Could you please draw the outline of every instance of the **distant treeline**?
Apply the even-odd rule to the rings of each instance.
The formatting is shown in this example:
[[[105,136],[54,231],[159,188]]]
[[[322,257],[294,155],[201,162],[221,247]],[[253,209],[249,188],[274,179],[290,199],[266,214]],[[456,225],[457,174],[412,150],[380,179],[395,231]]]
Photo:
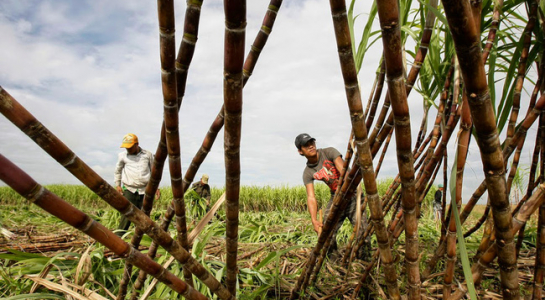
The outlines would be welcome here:
[[[288,209],[294,211],[307,211],[305,186],[302,185],[293,187],[287,186],[241,186],[240,195],[240,211],[271,211],[281,209]],[[72,185],[56,184],[44,186],[49,190],[61,198],[77,207],[83,207],[100,209],[109,207],[110,206],[85,186],[81,185]],[[9,187],[0,187],[0,205],[24,203],[24,198],[19,195]],[[321,207],[325,207],[330,197],[329,188],[324,184],[318,182],[315,186],[316,197]],[[162,208],[166,208],[167,204],[171,202],[172,198],[172,192],[171,187],[161,187],[161,197],[155,204]],[[384,179],[379,182],[379,194],[383,196],[393,179]],[[225,188],[211,188],[213,204],[224,192]],[[429,193],[426,198],[432,197],[433,193]]]

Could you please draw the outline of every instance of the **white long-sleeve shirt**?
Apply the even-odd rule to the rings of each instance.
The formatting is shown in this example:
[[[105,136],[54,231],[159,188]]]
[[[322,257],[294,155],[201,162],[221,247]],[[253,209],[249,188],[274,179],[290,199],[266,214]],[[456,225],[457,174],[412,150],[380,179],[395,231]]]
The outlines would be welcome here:
[[[132,192],[137,192],[141,195],[145,193],[145,188],[150,178],[153,159],[153,154],[149,151],[140,148],[140,152],[134,155],[130,155],[125,151],[118,154],[118,159],[114,175],[114,181],[116,186],[121,186],[121,182],[125,188]]]

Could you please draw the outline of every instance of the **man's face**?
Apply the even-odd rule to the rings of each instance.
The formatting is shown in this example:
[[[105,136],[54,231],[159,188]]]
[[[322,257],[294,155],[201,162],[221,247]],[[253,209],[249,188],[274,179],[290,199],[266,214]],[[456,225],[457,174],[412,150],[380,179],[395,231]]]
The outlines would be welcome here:
[[[316,144],[314,140],[312,140],[303,145],[300,150],[298,150],[300,154],[306,157],[312,157],[316,155],[317,154],[316,149]]]
[[[128,153],[128,154],[132,155],[137,154],[138,150],[138,143],[135,143],[132,147],[128,148],[126,148]]]

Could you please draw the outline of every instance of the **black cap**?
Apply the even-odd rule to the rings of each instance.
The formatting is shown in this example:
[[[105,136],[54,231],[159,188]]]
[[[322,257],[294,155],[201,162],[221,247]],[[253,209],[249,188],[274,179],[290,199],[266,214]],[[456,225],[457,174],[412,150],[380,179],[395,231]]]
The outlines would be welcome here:
[[[310,141],[313,140],[315,141],[316,139],[311,137],[310,135],[306,133],[302,133],[297,136],[295,140],[295,146],[299,149]]]

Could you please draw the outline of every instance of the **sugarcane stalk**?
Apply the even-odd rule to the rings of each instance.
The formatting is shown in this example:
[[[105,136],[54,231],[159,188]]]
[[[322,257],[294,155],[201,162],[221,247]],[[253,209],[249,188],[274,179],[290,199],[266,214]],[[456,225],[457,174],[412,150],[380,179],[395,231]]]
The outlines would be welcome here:
[[[403,231],[404,227],[402,216],[402,211],[400,210],[398,214],[392,217],[396,220],[388,227],[388,234],[390,237],[390,247],[392,247],[399,237]],[[359,291],[365,282],[370,272],[374,267],[378,259],[380,251],[377,249],[374,254],[371,261],[366,268],[361,277],[358,284],[354,290],[352,295],[352,299],[358,299]]]
[[[144,284],[145,280],[147,276],[147,273],[140,271],[138,276],[134,284],[133,289],[136,290],[141,290]],[[158,244],[153,240],[147,252],[148,257],[154,259],[156,255],[158,248]],[[163,217],[160,227],[162,230],[167,231],[171,220],[168,220]],[[128,268],[126,263],[123,279],[129,282],[131,273],[127,273]],[[172,206],[168,206],[167,211],[164,215],[174,215],[174,209]],[[126,280],[125,278],[125,274],[128,274]],[[118,293],[118,300],[120,299]],[[136,230],[135,235],[136,237]],[[123,299],[125,298],[120,298]]]
[[[479,229],[481,229],[480,228],[488,218],[488,217],[490,210],[490,205],[487,201],[487,204],[484,211],[482,216],[481,217],[472,228],[471,228],[465,233],[464,234],[464,238],[466,238],[468,237]]]
[[[542,112],[540,116],[538,132],[539,136],[540,151],[539,149],[540,161],[539,168],[541,172],[540,171],[540,176],[541,180],[538,182],[543,182],[545,177],[543,175],[543,171],[541,171],[545,164],[545,116],[545,112]],[[529,193],[528,191],[527,194]]]
[[[256,37],[249,53],[244,64],[243,77],[243,82],[245,85],[247,81],[252,74],[260,54],[265,45],[270,34],[272,30],[278,12],[283,0],[271,0],[266,13],[263,20],[261,28]]]
[[[420,145],[416,150],[416,147],[414,152],[413,150],[413,154],[416,162],[415,166],[415,170],[421,170],[425,157],[421,156],[424,150],[428,147],[430,143],[432,138],[433,132],[430,132],[426,138]]]
[[[415,59],[415,64],[410,72],[406,83],[407,93],[411,92],[412,85],[416,79],[421,64],[427,52],[427,45],[431,36],[435,15],[430,12],[427,14],[425,31],[422,37],[420,47],[416,58]],[[393,118],[391,113],[386,124],[382,130],[381,129],[380,137],[376,137],[378,131],[381,127],[380,125],[383,121],[390,103],[389,100],[389,94],[387,94],[385,104],[373,132],[370,139],[373,146],[372,153],[373,157],[378,151],[385,136],[390,136]],[[436,5],[436,1],[432,1],[430,5]],[[448,74],[451,74],[453,68],[451,67]],[[445,100],[448,93],[442,93],[445,95]],[[421,153],[420,150],[415,153]],[[342,261],[346,261],[346,257],[345,259]],[[367,125],[370,126],[369,122]],[[447,80],[448,83],[451,82]]]
[[[386,141],[384,145],[383,150],[381,153],[381,155],[379,158],[379,160],[375,169],[375,176],[378,177],[379,172],[383,162],[390,143],[393,132],[391,130],[387,137]]]
[[[371,221],[375,230],[386,277],[386,282],[389,296],[394,299],[399,299],[400,295],[397,283],[397,276],[393,262],[393,257],[389,248],[388,237],[384,223],[382,206],[378,192],[377,186],[369,144],[366,127],[354,58],[352,51],[352,43],[349,30],[345,0],[331,0],[330,4],[342,73],[345,85],[345,89],[356,147],[358,152],[356,158],[362,175],[371,216]]]
[[[530,189],[534,190],[533,189],[535,185],[534,180],[537,168],[539,157],[540,151],[543,146],[543,141],[545,126],[545,118],[543,112],[539,119],[539,124],[538,131],[536,135],[536,140],[532,158],[532,164],[530,170],[528,185],[526,196],[530,196],[532,192]],[[535,262],[534,283],[534,288],[539,287],[539,277],[542,276],[538,270],[540,267],[540,258],[542,249],[541,244],[540,238],[542,237],[542,232],[540,224],[542,215],[542,210],[543,204],[540,208],[538,218],[537,236],[536,243],[536,258]],[[519,236],[517,242],[517,258],[519,253],[523,238],[524,232],[519,231]],[[534,300],[538,296],[534,290],[533,294]],[[541,298],[541,291],[538,293]],[[536,90],[534,87],[534,93]],[[524,226],[521,230],[526,227]],[[540,80],[538,77],[538,82]]]
[[[499,21],[500,12],[503,5],[503,0],[495,1],[494,11],[491,23],[491,27],[489,33],[485,48],[483,52],[482,57],[483,61],[487,60],[490,50],[495,42],[495,38],[498,27]],[[437,249],[434,255],[430,260],[427,267],[422,274],[425,279],[429,274],[432,267],[433,268],[438,260],[438,258],[442,256],[447,246],[441,242]],[[448,96],[448,87],[450,83],[449,79],[452,77],[448,76],[445,82],[445,88],[442,93],[441,99],[446,99]],[[465,210],[468,208],[472,208],[472,205],[466,205],[466,206],[462,215],[462,224],[469,214],[470,210]],[[431,150],[434,149],[437,139],[436,139],[430,144],[434,145],[428,151],[429,155],[434,152]],[[439,123],[437,119],[433,130],[439,131]],[[454,70],[453,66],[452,64],[448,74],[452,74]],[[443,199],[443,215],[444,213],[444,205],[445,199]],[[441,104],[438,109],[441,110]],[[445,101],[441,101],[442,104]],[[474,201],[478,200],[478,198]]]
[[[298,299],[300,291],[305,291],[314,268],[316,260],[326,241],[330,236],[331,232],[340,219],[341,212],[346,209],[357,185],[362,177],[359,168],[352,168],[348,174],[347,174],[343,184],[340,189],[335,195],[332,202],[329,213],[322,227],[322,234],[319,235],[317,243],[311,252],[307,262],[301,274],[297,280],[290,294],[290,299]]]
[[[202,1],[196,0],[187,1],[187,5],[184,18],[184,31],[182,39],[180,43],[178,54],[175,65],[176,73],[176,78],[178,111],[180,110],[186,86],[188,72],[196,46]],[[147,186],[142,208],[143,212],[149,215],[153,206],[154,196],[162,176],[163,165],[167,154],[166,135],[163,121],[161,128],[160,140],[158,144],[151,172],[150,180]],[[117,300],[124,299],[132,268],[128,262],[125,267],[123,278],[120,285]],[[144,233],[137,227],[131,241],[132,246],[137,248],[141,241]],[[137,280],[134,285],[134,290],[141,290],[146,276],[146,272],[140,272]],[[155,256],[157,245],[153,241],[147,255],[153,259]],[[171,218],[165,223],[161,224],[161,228],[167,231]],[[185,181],[182,183],[184,194],[187,189]],[[169,206],[167,210],[172,210],[172,215],[174,212],[173,208]]]
[[[372,224],[367,224],[365,232],[362,232],[361,229],[362,217],[365,216],[366,218],[366,208],[368,199],[365,195],[364,199],[363,204],[361,202],[363,193],[360,182],[357,189],[357,208],[356,210],[359,214],[356,219],[356,223],[353,227],[353,231],[348,241],[343,257],[343,262],[345,262],[347,257],[349,257],[352,259],[348,262],[348,266],[352,262],[354,257],[359,249],[358,247],[359,243],[363,244],[368,243],[366,232],[371,230],[374,228]],[[350,272],[348,269],[345,276],[345,280],[347,279]]]
[[[514,134],[515,130],[515,124],[519,113],[520,105],[521,93],[527,69],[526,64],[529,52],[533,30],[536,22],[537,8],[537,1],[529,1],[529,6],[528,21],[522,35],[521,39],[523,44],[519,61],[518,70],[515,82],[515,88],[513,96],[511,112],[507,128],[507,133],[505,143],[505,145],[508,145],[510,140]]]
[[[519,229],[518,233],[516,245],[516,255],[517,259],[519,257],[520,249],[522,246],[522,245],[525,235],[526,224],[525,224]]]
[[[439,144],[439,140],[442,136],[442,130],[445,126],[446,121],[445,107],[447,107],[447,101],[449,98],[449,92],[451,85],[453,76],[455,69],[455,65],[453,62],[450,66],[446,76],[438,107],[438,111],[435,120],[430,143],[426,153],[425,159],[423,165],[426,166],[428,161],[430,160],[435,152],[435,147]],[[420,177],[423,170],[419,173],[419,177]],[[454,63],[454,57],[453,60]]]
[[[499,28],[499,23],[500,25],[499,19],[502,12],[503,5],[504,1],[502,0],[495,0],[494,3],[494,7],[493,14],[491,19],[491,23],[487,40],[483,49],[483,58],[486,62],[490,52],[490,51],[495,43],[496,39],[497,32]]]
[[[483,61],[487,61],[490,51],[496,41],[495,37],[499,26],[499,19],[503,5],[503,0],[499,0],[494,2],[494,10],[490,28],[487,40],[483,51],[482,56]],[[464,210],[461,214],[461,223],[463,224],[465,220],[478,200],[486,190],[486,185],[481,184],[478,189],[473,195],[464,208]],[[423,273],[423,277],[427,278],[436,264],[439,258],[443,256],[446,246],[442,243],[440,243],[433,256],[429,260],[426,268]],[[444,89],[443,93],[441,98],[446,97],[448,92]],[[447,77],[447,80],[451,77]],[[447,83],[445,81],[445,86]]]
[[[442,221],[441,228],[441,235],[446,235],[446,225],[445,227],[446,221],[445,223],[448,214],[449,217],[450,215],[450,210],[447,215],[445,211],[446,207],[446,191],[442,196],[442,200],[441,223]],[[443,185],[444,187],[448,186],[448,178],[447,174],[448,164],[448,155],[447,150],[445,147],[443,154]],[[451,209],[450,205],[448,209]]]
[[[173,240],[167,232],[162,229],[140,210],[133,205],[95,172],[52,133],[0,86],[0,112],[17,127],[33,140],[45,151],[85,185],[105,201],[147,234],[195,275],[221,299],[233,299],[232,295],[200,264],[177,242]]]
[[[397,1],[377,1],[377,7],[382,33],[382,37],[386,67],[386,76],[394,120],[397,158],[402,188],[402,194],[401,198],[405,227],[406,248],[405,259],[409,294],[408,299],[420,299],[420,272],[418,266],[419,262],[418,235],[417,205],[415,187],[414,157],[412,153],[410,119],[403,73],[402,45],[399,22],[399,9]]]
[[[356,254],[364,245],[368,236],[374,232],[374,227],[372,222],[361,236],[357,244],[354,248],[351,253],[345,253],[342,260],[342,265],[344,268],[348,268],[348,266],[354,259]],[[391,201],[381,201],[381,205],[384,207],[383,212],[383,218],[385,218],[395,203],[399,203],[400,197],[400,193],[396,192],[394,196],[391,197]],[[347,274],[346,276],[348,276],[348,272]]]
[[[222,105],[221,109],[212,123],[200,147],[191,162],[183,178],[183,188],[185,193],[193,181],[198,170],[210,151],[220,130],[224,127],[224,106]],[[250,53],[254,52],[261,53],[265,45],[267,39],[262,37],[262,35],[270,35],[273,27],[276,15],[282,3],[282,0],[271,0],[262,24],[262,28],[267,28],[267,30],[261,30],[258,34],[251,49]],[[169,206],[167,211],[164,216],[161,226],[163,228],[167,228],[174,215],[174,210],[172,206]],[[246,61],[244,70],[253,70],[257,62],[258,54],[253,56],[251,62]],[[189,59],[180,60],[180,54],[176,66],[182,66],[185,70],[189,64],[186,63]],[[200,6],[203,2],[191,1],[191,5],[200,5],[191,9],[192,12],[200,12]],[[188,32],[184,34],[184,40],[182,40],[182,44],[186,41],[185,37],[192,38],[196,41],[196,33]],[[157,244],[152,243],[149,252],[153,258],[157,249]],[[244,86],[251,75],[251,71],[244,71]],[[188,24],[187,18],[186,23],[185,30],[196,29],[194,23]],[[144,280],[141,277],[145,278],[145,274],[141,273],[135,285]],[[180,52],[184,49],[193,49],[188,45],[180,46]],[[186,18],[190,15],[186,10]],[[198,20],[198,16],[193,17]]]
[[[174,4],[174,0],[157,0],[160,37],[161,82],[162,80],[164,122],[170,174],[174,205],[176,217],[177,240],[188,252],[190,251],[187,236],[187,229],[184,197],[184,193],[182,185],[182,175],[180,147],[177,84],[176,80],[175,57],[176,48],[175,43],[175,27]],[[185,268],[183,268],[184,278],[191,285],[193,285],[192,274]]]
[[[376,148],[380,148],[380,142],[377,143],[377,137],[380,131],[383,127],[383,125],[386,119],[386,117],[390,107],[390,99],[389,94],[387,91],[386,96],[384,102],[382,106],[381,111],[377,119],[373,128],[373,130],[369,135],[370,144],[372,151],[372,152],[376,152],[379,150],[373,150]]]
[[[200,17],[203,0],[186,0],[186,8],[184,18],[184,24],[183,35],[181,40],[175,65],[176,72],[177,92],[178,106],[181,106],[182,101],[185,94],[187,80],[189,68],[194,54],[196,45],[198,38],[198,32],[200,21]]]
[[[344,157],[343,162],[343,166],[342,170],[339,170],[339,176],[337,184],[337,186],[342,186],[343,183],[345,179],[346,172],[349,168],[349,165],[354,153],[354,132],[351,130],[347,145],[347,150]],[[339,191],[337,190],[334,192],[336,193]],[[321,233],[321,229],[320,227],[320,231]],[[322,222],[322,220],[319,221]]]
[[[419,46],[419,49],[415,57],[415,67],[410,69],[411,70],[408,76],[409,80],[408,83],[412,89],[412,87],[420,70],[425,57],[429,46],[429,42],[433,33],[433,29],[435,21],[435,15],[432,10],[428,9],[422,34],[421,42]],[[431,105],[425,104],[424,113],[421,124],[416,144],[415,143],[417,149],[422,142],[426,132],[427,122],[427,118],[430,106]],[[437,0],[429,1],[429,5],[434,8],[437,8]],[[416,74],[410,74],[414,72]]]
[[[393,114],[391,112],[388,116],[388,118],[383,124],[378,133],[373,139],[372,142],[373,140],[371,151],[373,157],[376,155],[382,146],[388,135],[392,132],[393,132],[394,124]],[[389,96],[388,92],[386,96]]]
[[[331,244],[335,239],[334,237],[333,239],[333,230],[330,234],[330,236],[326,241],[324,245],[323,249],[319,257],[318,258],[316,265],[315,270],[311,275],[310,280],[310,284],[311,286],[315,285],[316,282],[324,261],[329,248]],[[318,235],[321,234],[321,229],[320,227]],[[320,214],[320,222],[322,218]],[[320,213],[323,211],[321,210],[318,212]]]
[[[454,276],[454,271],[456,260],[456,227],[454,209],[451,209],[450,221],[448,225],[448,230],[446,234],[447,252],[447,257],[446,268],[444,278],[443,296],[445,299],[449,299],[452,287],[452,284]],[[465,132],[461,132],[458,144],[458,155],[456,181],[456,197],[455,202],[451,202],[451,205],[456,205],[459,211],[461,206],[462,200],[461,196],[463,180],[463,172],[468,148],[470,128],[465,128]],[[460,152],[465,152],[461,156]],[[444,223],[444,219],[442,219],[442,223]]]
[[[492,214],[489,213],[485,219],[486,222],[484,227],[483,232],[482,238],[476,253],[472,260],[474,261],[472,262],[478,262],[478,261],[482,255],[487,249],[488,248],[493,237],[493,232],[494,226],[493,221]],[[489,201],[487,203],[487,208],[490,208]]]
[[[503,149],[502,153],[503,157],[507,160],[520,140],[526,137],[526,133],[541,113],[545,107],[545,95],[542,95],[532,108],[530,106],[525,118],[517,127],[518,128],[513,138],[508,146]],[[471,212],[477,202],[487,189],[486,180],[483,180],[466,204],[460,216],[461,222],[463,224]],[[423,277],[427,278],[437,263],[439,258],[443,256],[446,247],[440,243],[433,257],[429,260],[426,268],[423,273]]]
[[[542,206],[545,199],[545,184],[540,184],[530,198],[521,206],[519,211],[512,217],[512,221],[513,227],[509,229],[513,235],[520,230],[524,224],[528,221],[530,217],[536,210]],[[473,282],[478,283],[482,279],[482,275],[488,264],[501,255],[498,245],[502,243],[499,239],[498,229],[495,231],[496,237],[495,243],[492,244],[481,257],[478,263],[473,264],[472,269]],[[464,294],[465,287],[462,287],[462,289],[458,289],[451,299],[460,299]]]
[[[471,134],[472,122],[468,102],[467,94],[463,92],[460,123],[460,129],[458,135],[456,167],[456,178],[454,179],[456,183],[455,202],[451,201],[451,205],[457,205],[456,213],[460,211],[462,200],[463,174],[468,152]],[[451,209],[450,219],[448,225],[447,237],[446,241],[447,245],[447,262],[444,277],[443,296],[446,300],[450,297],[456,260],[456,242],[457,244],[456,233],[457,229],[456,222],[455,210]],[[444,214],[446,205],[443,205],[441,222],[445,224]],[[455,75],[455,89],[457,91],[459,76]],[[446,193],[442,193],[443,199],[443,203],[446,203]],[[458,62],[456,59],[456,71],[458,68]],[[455,100],[458,97],[457,92],[455,92]],[[444,182],[448,177],[444,175]],[[447,165],[445,162],[444,166],[446,170]],[[448,186],[445,181],[444,186]]]
[[[538,223],[537,232],[537,239],[535,260],[534,275],[533,286],[532,299],[537,300],[542,299],[544,277],[545,271],[545,203],[543,203],[539,209]]]
[[[514,154],[513,159],[507,180],[507,194],[510,195],[512,189],[512,185],[515,175],[516,175],[519,162],[521,156],[521,152],[524,145],[525,139],[520,139]]]
[[[241,118],[243,97],[242,93],[243,87],[243,73],[246,21],[246,0],[241,0],[224,0],[225,22],[224,73],[224,107],[225,117],[224,148],[226,172],[226,263],[227,270],[226,279],[226,285],[231,294],[236,295],[237,276],[238,272],[237,264],[239,209],[240,179],[240,162]]]
[[[452,37],[454,41],[456,52],[460,61],[460,66],[464,80],[464,84],[476,132],[477,142],[479,147],[493,212],[494,223],[500,244],[499,248],[499,259],[502,291],[505,299],[519,299],[518,282],[518,272],[516,264],[515,246],[513,242],[513,234],[510,230],[513,226],[506,192],[505,165],[497,131],[494,109],[491,102],[486,77],[480,42],[480,30],[476,30],[473,18],[468,17],[471,13],[471,7],[465,2],[442,0]]]
[[[427,54],[429,44],[433,32],[433,28],[435,20],[435,14],[430,10],[428,10],[418,50],[415,56],[414,62],[409,72],[405,84],[407,96],[412,89],[420,72],[422,64]],[[392,125],[393,123],[393,113],[389,114],[385,126],[383,126],[390,104],[390,95],[388,90],[385,101],[377,122],[373,131],[369,136],[369,138],[373,156],[377,153],[383,141],[390,133],[393,129]],[[437,0],[432,0],[428,2],[432,8],[437,8]],[[368,131],[372,123],[372,120],[368,120],[366,125]],[[382,134],[378,133],[382,130]],[[383,65],[385,62],[383,59]]]
[[[388,188],[383,198],[382,206],[386,207],[384,212],[384,216],[387,214],[392,205],[395,201],[396,197],[391,197],[396,190],[400,183],[399,176],[398,174],[397,177],[393,180],[391,185]],[[418,159],[423,152],[425,145],[427,145],[431,139],[431,136],[435,134],[439,134],[439,131],[432,131],[426,140],[418,149],[414,151],[415,159]],[[363,240],[360,240],[358,245],[353,252],[357,252],[363,245]],[[370,233],[373,227],[371,223],[363,237],[364,238]],[[348,257],[344,256],[342,262],[344,267],[348,267],[347,266]],[[425,157],[422,157],[417,167],[422,163]],[[437,116],[442,116],[442,110],[440,109]],[[423,198],[429,189],[429,186],[425,194],[424,192],[421,197],[423,200]],[[442,119],[436,117],[436,124]],[[435,178],[437,172],[436,170],[431,178]],[[349,260],[352,261],[352,256]],[[390,135],[393,133],[390,131]],[[379,164],[381,161],[379,159]],[[444,103],[444,101],[441,102]]]
[[[451,112],[448,121],[444,127],[444,131],[441,137],[441,141],[427,162],[424,162],[425,166],[422,171],[419,177],[416,185],[417,191],[417,195],[424,195],[424,191],[426,188],[426,182],[429,182],[430,177],[435,173],[436,167],[443,157],[446,161],[446,147],[452,133],[452,130],[459,119],[459,110],[455,108],[455,104],[452,104]],[[429,273],[429,272],[435,265],[440,257],[443,255],[446,248],[446,244],[439,243],[441,244],[435,254],[428,263],[428,267],[421,276],[426,279]],[[446,232],[444,222],[441,228],[441,239]],[[446,219],[443,211],[441,216],[442,220]],[[445,197],[441,206],[445,207]],[[445,162],[444,167],[445,169],[446,164]],[[439,254],[438,251],[442,251]],[[445,174],[443,177],[446,178]]]
[[[167,286],[187,299],[208,299],[199,292],[154,261],[129,245],[107,228],[60,198],[36,182],[27,174],[2,155],[0,153],[0,179],[22,196],[34,204],[86,234],[111,250],[119,256],[125,259],[156,278]],[[112,188],[113,192],[116,190]]]
[[[539,119],[539,124],[534,145],[534,149],[532,157],[532,161],[529,173],[528,184],[526,194],[527,197],[530,197],[533,190],[535,186],[534,185],[535,178],[538,168],[539,157],[541,152],[541,148],[545,146],[543,142],[543,138],[545,133],[545,118],[542,113]]]
[[[392,182],[386,191],[382,200],[382,206],[387,207],[387,208],[384,214],[386,215],[390,205],[391,207],[390,201],[394,201],[392,196],[394,192],[396,192],[398,187],[401,182],[398,174]],[[420,157],[423,152],[426,145],[427,146],[431,139],[432,133],[431,133],[422,144],[413,152],[415,160],[419,160],[415,167],[416,170],[421,167],[425,157]],[[383,155],[379,160],[378,164],[382,164]],[[378,172],[378,166],[374,173],[377,174]],[[390,137],[394,131],[390,131],[389,136]],[[427,192],[420,196],[424,197]],[[384,154],[386,151],[381,152]],[[435,176],[432,177],[435,178]]]
[[[450,115],[442,133],[440,142],[436,148],[434,145],[434,150],[430,157],[429,153],[427,153],[426,161],[423,162],[424,166],[417,178],[417,184],[416,182],[417,192],[416,190],[417,195],[421,195],[426,187],[426,182],[428,182],[435,168],[438,163],[444,156],[444,151],[446,148],[452,134],[453,130],[455,126],[459,120],[459,110],[453,108],[457,105],[453,102]],[[432,144],[429,145],[432,147]]]
[[[167,154],[166,144],[160,142],[155,153],[152,165],[150,179],[146,187],[142,207],[142,211],[148,216],[150,215],[153,205],[155,195],[162,177],[162,173]],[[119,285],[119,288],[116,300],[124,300],[126,295],[132,272],[132,265],[129,261],[125,261],[125,266],[122,279]],[[137,250],[139,246],[144,233],[143,231],[136,227],[135,232],[131,240],[131,246]],[[162,135],[164,138],[164,126],[162,126]],[[147,273],[141,270],[140,274],[146,275]],[[153,259],[153,256],[150,255],[148,250],[148,256]],[[137,286],[138,280],[135,283],[135,290]],[[166,227],[162,229],[166,231]]]
[[[420,127],[418,134],[417,139],[415,146],[415,148],[419,148],[419,147],[423,141],[426,134],[427,125],[427,121],[430,107],[428,104],[425,104],[424,111],[424,115],[423,115]]]
[[[369,99],[368,104],[372,104],[368,112],[365,112],[366,120],[366,130],[369,131],[371,127],[374,120],[379,101],[383,91],[385,75],[385,63],[383,59],[381,59],[381,63],[380,68],[375,81],[376,85],[376,88],[373,88],[374,94],[371,94],[373,100]]]

